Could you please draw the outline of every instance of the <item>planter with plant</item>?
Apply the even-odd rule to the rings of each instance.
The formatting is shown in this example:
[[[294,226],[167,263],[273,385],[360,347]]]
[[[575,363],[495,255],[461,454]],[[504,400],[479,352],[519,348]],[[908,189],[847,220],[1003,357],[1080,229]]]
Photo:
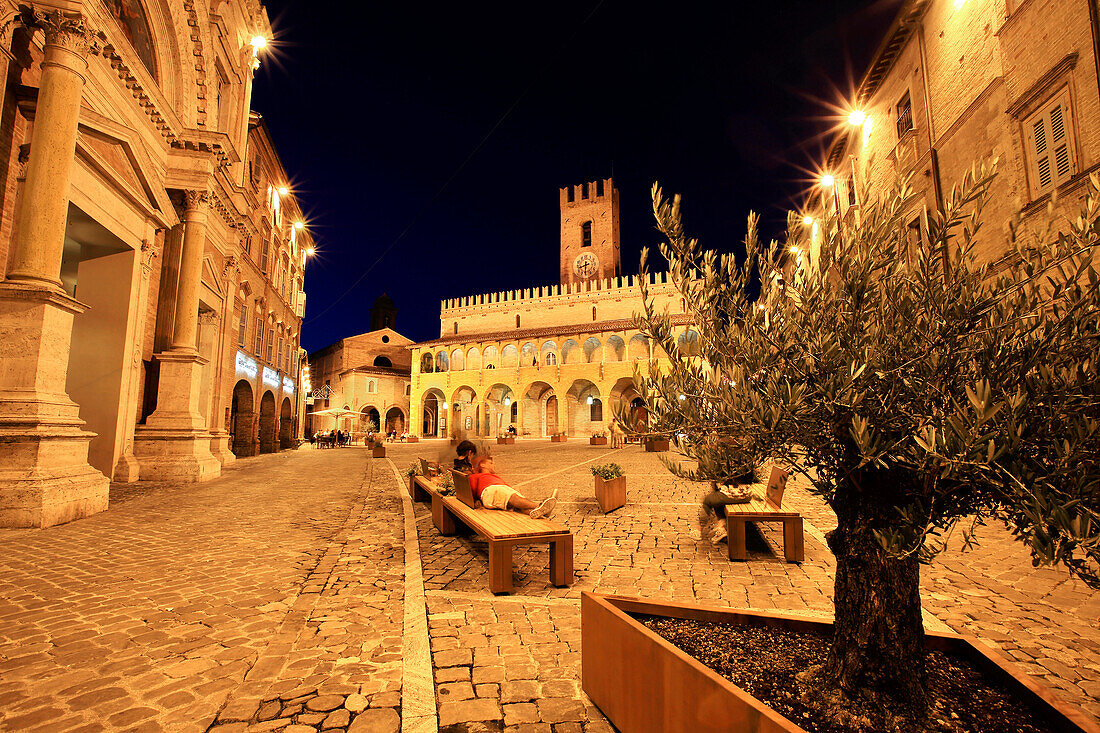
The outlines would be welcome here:
[[[645,452],[666,452],[670,450],[670,441],[668,437],[659,435],[646,435],[642,440]]]
[[[413,461],[405,470],[408,488],[410,496],[414,496],[414,487],[413,483],[416,476],[423,475],[418,461]]]
[[[514,434],[507,433],[503,433],[497,436],[497,444],[506,445],[514,444],[516,439]]]
[[[595,494],[597,502],[605,514],[624,505],[626,498],[626,477],[621,466],[615,463],[591,466],[591,471],[595,478]]]
[[[1093,263],[1100,239],[1100,183],[1094,175],[1079,218],[1066,220],[1064,233],[1039,232],[1025,242],[1009,227],[1015,250],[1000,276],[975,263],[974,242],[992,175],[983,167],[952,189],[940,212],[930,212],[925,246],[909,250],[902,207],[912,194],[903,184],[882,201],[869,201],[851,225],[828,218],[812,229],[792,215],[786,242],[761,245],[751,216],[743,258],[705,251],[681,229],[678,196],[669,203],[654,186],[654,212],[666,241],[659,245],[700,337],[694,355],[678,348],[679,331],[649,297],[644,262],[639,282],[646,308],[635,325],[670,356],[670,367],[634,376],[650,416],[700,453],[735,446],[753,466],[776,460],[804,474],[810,489],[835,512],[838,526],[825,537],[836,559],[833,623],[827,653],[796,675],[797,701],[817,719],[852,730],[952,730],[934,711],[945,709],[930,675],[920,601],[920,568],[944,548],[944,535],[965,519],[968,543],[976,526],[997,519],[1030,548],[1034,564],[1060,564],[1093,588],[1100,587],[1100,371],[1100,278]],[[1097,730],[1086,718],[1070,715],[1043,722],[1053,728]],[[680,715],[703,707],[690,697]],[[585,688],[597,704],[607,691]],[[977,695],[958,704],[982,707]]]
[[[608,441],[606,434],[602,432],[594,432],[590,438],[590,445],[596,445],[598,446],[607,445]]]
[[[566,433],[562,432],[560,433],[551,434],[550,438],[551,442],[567,442],[567,438]]]
[[[418,443],[420,438],[418,436],[412,435],[408,435],[406,439],[407,444],[408,443]]]
[[[383,442],[378,442],[373,445],[372,451],[372,457],[377,458],[382,458],[386,457],[386,447]]]

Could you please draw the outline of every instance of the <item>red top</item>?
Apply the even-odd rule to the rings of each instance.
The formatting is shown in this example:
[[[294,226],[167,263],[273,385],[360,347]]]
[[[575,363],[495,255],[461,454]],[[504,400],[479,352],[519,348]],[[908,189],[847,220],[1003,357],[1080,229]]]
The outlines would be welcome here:
[[[490,473],[473,473],[469,475],[469,480],[474,498],[480,502],[482,492],[486,487],[494,485],[503,485],[507,483],[497,475]]]

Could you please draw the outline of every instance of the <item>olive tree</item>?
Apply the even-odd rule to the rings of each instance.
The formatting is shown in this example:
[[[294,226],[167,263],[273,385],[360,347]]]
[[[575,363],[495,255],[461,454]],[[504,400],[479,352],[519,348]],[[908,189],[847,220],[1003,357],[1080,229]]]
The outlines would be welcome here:
[[[750,214],[742,257],[705,250],[683,232],[679,195],[667,201],[655,183],[652,205],[663,240],[658,246],[701,336],[698,356],[679,353],[670,316],[648,295],[645,251],[640,282],[645,307],[635,324],[671,356],[666,368],[655,362],[635,379],[648,408],[686,456],[709,466],[730,464],[731,445],[751,462],[780,461],[805,474],[811,489],[834,510],[839,526],[826,537],[836,558],[834,638],[826,664],[801,675],[807,701],[842,714],[853,707],[926,709],[919,574],[957,526],[970,543],[975,524],[1000,519],[1030,548],[1035,563],[1063,564],[1093,587],[1100,587],[1100,483],[1096,456],[1100,454],[1100,286],[1094,262],[1098,238],[1097,182],[1094,178],[1080,216],[1043,233],[1017,236],[1016,226],[1006,227],[1013,263],[996,275],[977,263],[973,246],[994,173],[984,167],[971,172],[949,195],[941,212],[930,214],[925,246],[911,250],[901,209],[912,193],[903,182],[881,200],[865,205],[857,222],[828,219],[814,229],[792,214],[784,243],[759,241],[756,217]]]

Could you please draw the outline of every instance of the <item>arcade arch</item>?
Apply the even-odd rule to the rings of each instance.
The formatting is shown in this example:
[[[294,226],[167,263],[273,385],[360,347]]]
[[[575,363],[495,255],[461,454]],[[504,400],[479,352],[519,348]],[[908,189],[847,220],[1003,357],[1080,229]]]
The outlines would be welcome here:
[[[463,351],[460,349],[455,349],[451,354],[450,369],[453,371],[461,371],[465,369],[465,359]]]
[[[561,355],[561,361],[563,365],[585,363],[584,354],[579,343],[573,339],[568,339],[562,344]]]
[[[236,383],[233,392],[231,410],[232,450],[235,456],[240,457],[252,456],[256,454],[254,400],[252,388],[248,381],[241,380]]]
[[[517,348],[514,344],[508,344],[503,348],[501,358],[501,366],[505,368],[516,367],[519,363],[519,352]]]
[[[627,347],[627,354],[629,359],[634,360],[648,360],[650,356],[649,339],[642,334],[636,334],[630,338]]]
[[[537,437],[543,437],[560,432],[559,421],[558,399],[554,389],[549,383],[542,381],[535,381],[526,387],[520,394],[520,408],[519,417],[521,424],[516,426],[522,434]]]
[[[478,370],[482,369],[482,355],[480,351],[477,347],[471,347],[467,353],[465,363],[468,370]]]
[[[615,362],[624,361],[626,350],[625,342],[621,336],[613,335],[607,338],[605,349],[605,361]]]
[[[279,431],[279,445],[281,449],[285,449],[293,447],[293,435],[294,431],[293,416],[293,409],[289,397],[284,397],[280,408]]]
[[[597,363],[602,361],[602,345],[598,338],[590,337],[582,345],[585,363]]]
[[[440,437],[444,435],[445,414],[442,407],[446,402],[445,396],[442,391],[436,388],[431,388],[425,392],[422,405],[422,435],[429,437]]]
[[[598,388],[592,381],[585,379],[575,379],[567,391],[565,398],[565,430],[570,435],[586,435],[603,429],[602,418],[602,399]],[[599,403],[599,421],[593,422],[593,405]]]
[[[272,453],[278,450],[276,431],[276,408],[274,394],[270,391],[265,391],[260,401],[259,430],[259,453]]]
[[[388,409],[386,413],[386,419],[385,432],[388,434],[395,431],[399,436],[404,433],[406,424],[404,412],[398,407],[395,406]]]

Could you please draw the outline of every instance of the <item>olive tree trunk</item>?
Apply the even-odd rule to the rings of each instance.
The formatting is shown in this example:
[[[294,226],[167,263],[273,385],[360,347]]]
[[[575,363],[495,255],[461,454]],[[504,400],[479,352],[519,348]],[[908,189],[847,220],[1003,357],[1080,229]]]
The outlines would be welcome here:
[[[923,643],[923,627],[919,591],[919,564],[915,554],[900,559],[888,556],[876,539],[873,531],[896,522],[898,501],[916,488],[898,482],[908,480],[905,475],[866,471],[857,473],[839,490],[835,506],[839,526],[826,539],[836,558],[834,642],[827,660],[816,676],[815,685],[830,687],[849,703],[858,699],[870,704],[898,710],[898,704],[912,714],[923,715],[927,708]]]

